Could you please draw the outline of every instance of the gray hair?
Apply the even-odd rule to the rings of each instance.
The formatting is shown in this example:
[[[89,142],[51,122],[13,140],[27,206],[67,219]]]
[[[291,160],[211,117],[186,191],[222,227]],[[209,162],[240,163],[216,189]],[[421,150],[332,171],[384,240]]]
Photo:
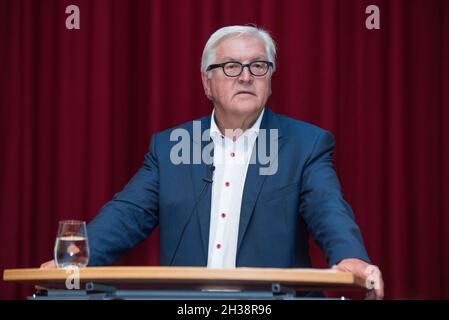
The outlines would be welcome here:
[[[240,26],[229,26],[221,28],[216,31],[211,35],[206,44],[203,51],[201,63],[201,72],[205,73],[208,66],[215,63],[216,56],[215,55],[215,49],[219,42],[225,38],[245,36],[259,37],[264,43],[268,60],[273,63],[272,73],[274,72],[276,67],[276,47],[274,41],[267,31],[261,28],[250,26]],[[209,72],[208,77],[212,76]]]

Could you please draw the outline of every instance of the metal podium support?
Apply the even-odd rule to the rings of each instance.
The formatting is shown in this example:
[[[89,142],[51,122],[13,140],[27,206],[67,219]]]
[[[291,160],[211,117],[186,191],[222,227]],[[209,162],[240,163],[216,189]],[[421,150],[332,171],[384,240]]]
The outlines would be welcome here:
[[[84,289],[80,290],[66,290],[48,289],[40,290],[28,298],[28,300],[166,300],[257,300],[282,300],[315,299],[323,299],[324,295],[320,292],[297,292],[293,288],[277,283],[271,284],[271,291],[249,291],[227,290],[117,290],[113,285],[102,284],[91,282],[87,282]]]

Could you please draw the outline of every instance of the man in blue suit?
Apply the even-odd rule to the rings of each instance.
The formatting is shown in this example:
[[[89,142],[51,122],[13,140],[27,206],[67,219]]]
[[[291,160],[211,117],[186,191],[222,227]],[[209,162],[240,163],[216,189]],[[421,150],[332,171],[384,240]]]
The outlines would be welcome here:
[[[335,142],[331,134],[315,126],[274,113],[265,105],[271,93],[271,77],[275,69],[275,46],[267,31],[249,26],[234,26],[220,29],[211,36],[203,51],[201,73],[204,90],[214,107],[212,115],[159,133],[154,135],[142,166],[124,189],[102,208],[99,214],[87,227],[91,251],[89,265],[110,265],[124,252],[148,237],[155,226],[160,225],[160,265],[189,266],[207,266],[211,268],[257,267],[311,267],[308,251],[308,238],[311,233],[326,255],[329,265],[340,270],[352,272],[366,278],[370,261],[351,209],[344,199],[333,166],[332,155]],[[377,298],[383,298],[383,285],[381,277],[371,295]]]

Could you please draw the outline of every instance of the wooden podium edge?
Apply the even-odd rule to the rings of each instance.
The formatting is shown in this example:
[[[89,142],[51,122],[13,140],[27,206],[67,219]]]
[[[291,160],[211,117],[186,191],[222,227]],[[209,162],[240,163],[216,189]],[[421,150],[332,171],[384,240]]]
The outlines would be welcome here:
[[[365,289],[365,283],[363,279],[359,278],[348,272],[341,272],[330,269],[292,269],[258,268],[210,269],[203,267],[90,267],[78,269],[81,283],[92,282],[109,283],[113,285],[139,285],[184,284],[207,286],[213,285],[226,286],[270,285],[276,283],[297,287],[310,288],[318,288],[326,290],[341,289]],[[5,269],[3,273],[3,281],[37,285],[52,285],[64,283],[71,271],[63,269],[50,269],[26,268],[24,269]]]

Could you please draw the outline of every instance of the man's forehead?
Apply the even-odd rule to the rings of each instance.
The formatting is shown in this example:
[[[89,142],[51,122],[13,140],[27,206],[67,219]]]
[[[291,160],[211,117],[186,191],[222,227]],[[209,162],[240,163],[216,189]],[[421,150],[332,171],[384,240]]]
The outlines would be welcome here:
[[[232,38],[224,39],[217,44],[216,48],[216,58],[222,60],[236,60],[240,61],[243,60],[266,59],[266,52],[265,48],[264,43],[260,38],[256,37],[234,37]]]
[[[262,54],[264,55],[243,55],[245,56],[240,55],[230,56],[232,55],[227,56],[219,57],[221,60],[226,61],[237,61],[241,62],[244,60],[250,60],[254,61],[261,60],[267,60],[266,55]]]

